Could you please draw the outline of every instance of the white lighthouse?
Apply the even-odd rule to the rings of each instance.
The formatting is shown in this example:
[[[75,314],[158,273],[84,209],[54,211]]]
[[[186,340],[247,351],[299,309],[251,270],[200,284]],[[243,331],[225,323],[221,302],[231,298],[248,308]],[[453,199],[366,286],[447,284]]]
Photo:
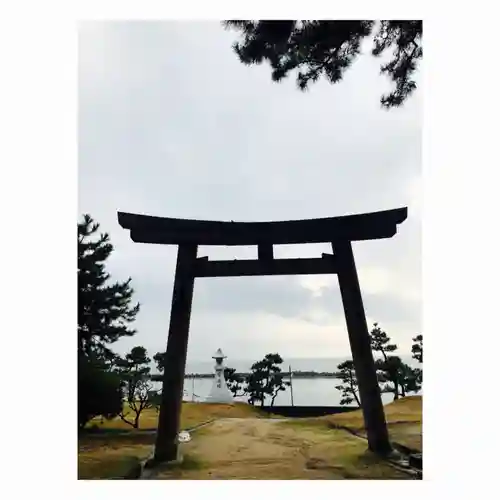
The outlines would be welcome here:
[[[211,403],[223,403],[230,404],[234,403],[232,394],[228,388],[224,376],[224,360],[226,357],[219,348],[212,357],[215,361],[215,376],[212,388],[206,402]]]

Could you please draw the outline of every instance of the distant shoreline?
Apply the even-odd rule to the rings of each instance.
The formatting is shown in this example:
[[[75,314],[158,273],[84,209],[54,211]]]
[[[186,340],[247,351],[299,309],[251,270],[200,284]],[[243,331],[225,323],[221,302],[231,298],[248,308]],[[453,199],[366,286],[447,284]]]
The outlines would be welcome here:
[[[292,377],[295,379],[305,379],[328,378],[341,378],[339,374],[334,372],[326,372],[304,371],[292,371]],[[210,379],[214,378],[214,373],[187,373],[184,378],[189,379]],[[154,374],[150,377],[155,381],[162,381],[162,374]],[[250,372],[242,372],[234,374],[241,377],[246,377],[250,375]],[[290,372],[282,372],[283,376],[283,379],[290,379]]]

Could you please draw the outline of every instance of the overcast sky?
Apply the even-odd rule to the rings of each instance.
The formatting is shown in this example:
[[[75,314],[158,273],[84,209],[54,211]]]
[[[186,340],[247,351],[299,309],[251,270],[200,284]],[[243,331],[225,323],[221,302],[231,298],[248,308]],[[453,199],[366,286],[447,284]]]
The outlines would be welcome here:
[[[271,82],[269,66],[243,66],[230,48],[238,33],[226,31],[216,22],[148,22],[90,23],[80,25],[79,57],[79,214],[90,213],[110,235],[115,250],[107,267],[115,280],[130,277],[142,307],[136,322],[137,335],[114,345],[119,353],[141,344],[153,354],[166,348],[176,253],[177,248],[133,243],[117,221],[117,210],[169,217],[248,221],[280,220],[325,217],[409,206],[409,216],[392,239],[353,244],[369,326],[376,320],[400,346],[400,354],[409,354],[411,338],[421,332],[421,221],[420,214],[422,99],[419,91],[400,109],[388,111],[380,109],[379,98],[391,85],[380,73],[380,60],[367,55],[359,58],[341,83],[333,86],[321,80],[305,93],[298,91],[293,77],[279,84]],[[230,358],[256,360],[271,351],[286,357],[349,357],[349,347],[337,276],[210,278],[196,280],[188,353],[189,361],[207,360],[219,346]],[[317,257],[332,250],[328,245],[276,246],[275,257]],[[249,258],[257,255],[257,248],[201,247],[198,254],[218,258]]]

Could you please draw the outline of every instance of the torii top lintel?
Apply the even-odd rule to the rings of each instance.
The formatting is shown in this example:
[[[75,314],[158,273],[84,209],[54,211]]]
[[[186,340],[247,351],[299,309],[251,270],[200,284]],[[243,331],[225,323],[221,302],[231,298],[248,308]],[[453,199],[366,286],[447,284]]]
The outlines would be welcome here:
[[[121,227],[130,231],[131,238],[134,242],[145,243],[175,245],[187,244],[232,246],[237,245],[268,245],[310,243],[322,243],[343,240],[356,241],[389,238],[396,234],[398,225],[407,218],[407,207],[390,210],[328,218],[283,221],[261,222],[232,222],[169,218],[118,212],[118,221]]]

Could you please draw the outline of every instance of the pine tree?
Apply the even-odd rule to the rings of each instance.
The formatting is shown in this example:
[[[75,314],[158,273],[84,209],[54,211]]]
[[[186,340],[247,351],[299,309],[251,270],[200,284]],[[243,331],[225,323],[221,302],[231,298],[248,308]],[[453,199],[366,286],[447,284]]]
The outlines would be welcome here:
[[[373,35],[374,45],[371,52],[373,56],[379,56],[388,50],[393,49],[393,56],[389,62],[381,66],[381,73],[387,75],[395,84],[393,91],[381,97],[381,105],[387,109],[402,105],[417,87],[413,78],[422,55],[422,20],[387,20],[377,23],[373,21],[340,20],[336,21],[302,20],[235,20],[222,22],[224,27],[237,30],[243,41],[234,43],[233,48],[241,62],[248,65],[257,64],[267,61],[272,69],[272,80],[279,82],[291,72],[297,71],[297,85],[300,90],[305,90],[323,75],[330,83],[336,83],[342,80],[346,71],[359,56],[363,39]]]
[[[412,358],[416,360],[420,363],[424,362],[423,361],[423,335],[421,334],[413,338],[412,353]]]
[[[383,384],[381,390],[385,392],[393,393],[396,401],[400,395],[404,397],[411,392],[417,392],[421,389],[422,373],[420,369],[411,367],[402,361],[400,357],[388,354],[397,350],[397,345],[391,343],[391,340],[387,333],[381,329],[375,322],[370,333],[372,351],[382,354],[382,358],[375,361],[379,383]],[[420,348],[421,346],[421,335],[412,340],[416,341],[420,336]],[[415,348],[411,349],[415,354]]]
[[[97,235],[100,226],[88,215],[84,215],[82,221],[78,224],[78,352],[99,354],[111,360],[114,356],[108,345],[125,336],[132,336],[136,331],[128,326],[135,320],[140,308],[140,304],[132,305],[133,290],[130,284],[131,278],[123,282],[110,283],[110,276],[105,269],[105,263],[113,250],[107,233]]]
[[[379,382],[383,384],[381,391],[385,393],[394,393],[394,400],[399,399],[399,396],[405,397],[409,392],[417,392],[421,389],[420,376],[420,370],[411,367],[402,361],[400,357],[396,356],[388,356],[386,360],[377,360],[376,365],[378,369],[378,374]]]
[[[347,405],[355,401],[358,406],[362,406],[359,397],[359,392],[357,378],[355,372],[353,360],[347,360],[337,366],[339,378],[342,380],[342,384],[335,387],[341,392],[341,398],[340,405]]]
[[[422,377],[422,371],[418,368],[412,368],[407,364],[402,362],[399,371],[399,377],[400,385],[402,393],[401,393],[403,398],[409,393],[413,392],[417,392],[421,389]]]
[[[389,356],[386,354],[397,350],[397,344],[390,344],[391,340],[387,333],[380,328],[378,323],[374,323],[373,327],[370,333],[372,351],[377,352],[382,354],[383,359],[379,359],[375,360],[375,364],[377,371],[379,382],[385,384],[382,388],[382,392],[390,392],[394,393],[394,400],[399,399],[400,391],[400,384],[398,374],[402,362],[400,358],[396,356]]]
[[[163,373],[165,366],[166,353],[164,352],[158,352],[152,357],[155,362],[157,369],[160,373]]]
[[[151,360],[148,356],[147,350],[141,346],[136,346],[122,359],[117,362],[117,371],[123,384],[125,398],[128,408],[120,413],[120,418],[126,423],[137,429],[139,426],[140,416],[144,409],[153,407],[156,401],[155,393],[152,389],[150,367]],[[126,419],[131,412],[134,415],[133,420]]]
[[[261,401],[261,406],[264,406],[266,397],[270,397],[272,407],[279,392],[285,390],[291,383],[283,381],[283,376],[279,365],[283,363],[283,359],[278,353],[273,354],[268,354],[260,361],[253,364],[251,368],[251,372],[246,381],[245,392],[249,397],[249,403],[254,405],[256,401]]]
[[[412,339],[414,343],[412,346],[412,358],[416,360],[420,363],[423,363],[423,336],[424,335],[420,334]],[[423,370],[420,368],[415,368],[414,371],[417,379],[417,383],[421,386],[423,382]]]
[[[139,310],[139,304],[131,306],[133,290],[130,285],[130,279],[122,283],[109,283],[110,276],[105,269],[105,262],[113,250],[108,234],[97,235],[100,226],[88,215],[84,215],[82,222],[77,223],[78,259],[78,423],[80,429],[84,428],[88,421],[99,415],[110,418],[119,414],[122,409],[122,384],[116,372],[116,365],[119,358],[108,346],[122,337],[134,335],[135,331],[128,326],[135,318]]]
[[[391,340],[387,333],[379,327],[378,323],[374,323],[372,330],[370,332],[371,345],[372,351],[381,353],[386,362],[388,358],[386,353],[397,351],[397,344],[390,344]]]
[[[234,397],[240,397],[245,395],[245,390],[243,386],[245,380],[242,376],[237,374],[235,368],[226,367],[224,370],[224,378],[226,382],[228,389],[230,390]]]
[[[80,430],[84,429],[87,423],[95,417],[100,416],[109,419],[116,417],[122,410],[122,397],[121,382],[117,374],[110,369],[102,360],[91,356],[80,355],[78,357],[78,426]]]

